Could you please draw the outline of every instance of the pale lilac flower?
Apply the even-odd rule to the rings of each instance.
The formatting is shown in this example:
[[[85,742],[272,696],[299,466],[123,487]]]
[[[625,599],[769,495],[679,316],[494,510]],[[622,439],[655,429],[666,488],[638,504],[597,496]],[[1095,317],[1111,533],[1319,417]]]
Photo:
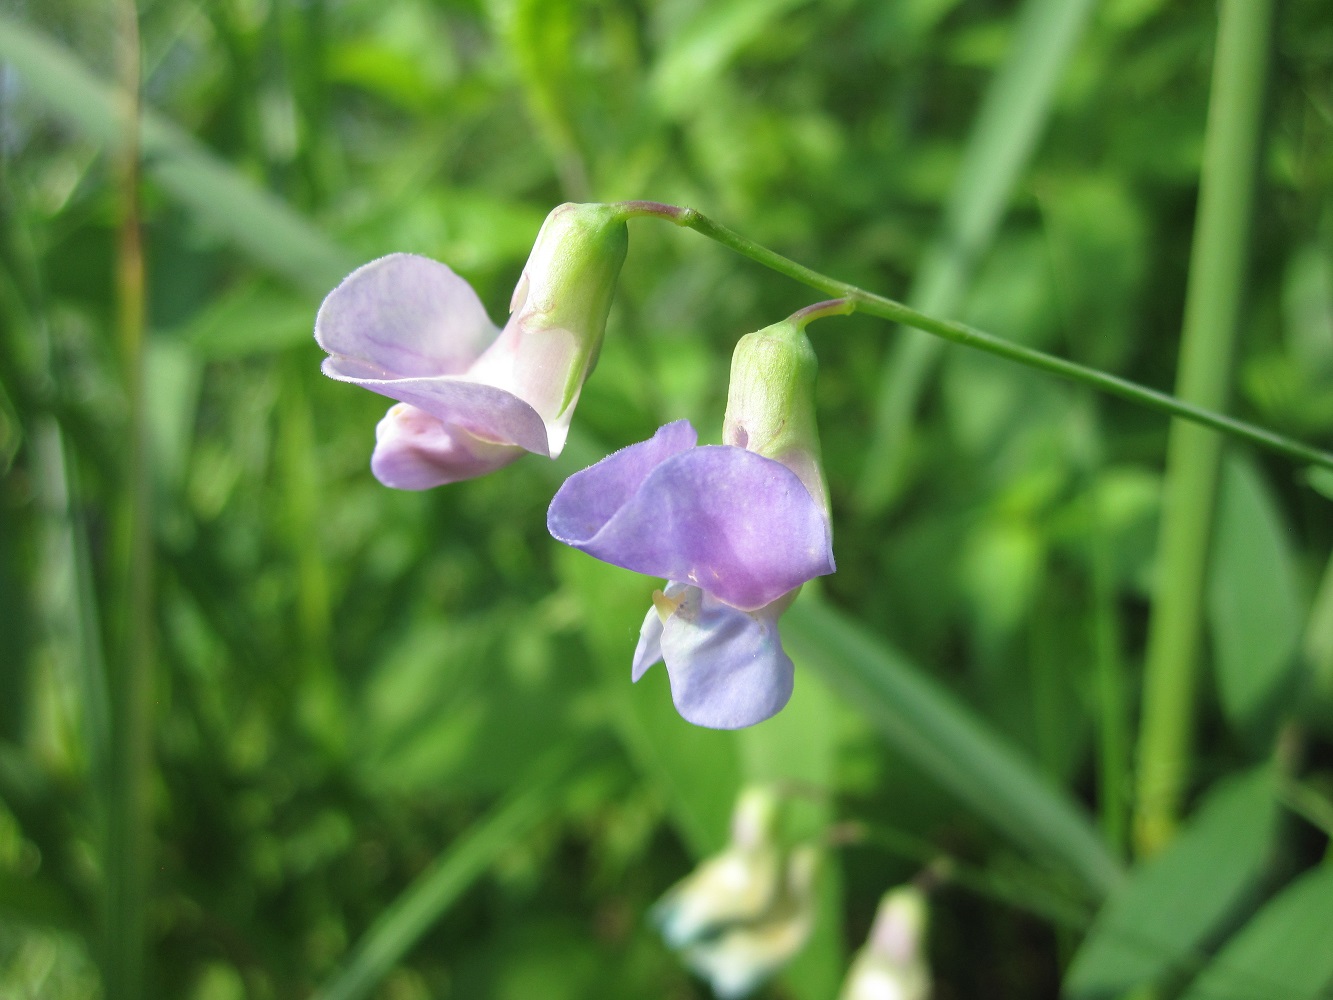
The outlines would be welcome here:
[[[325,300],[316,319],[315,338],[330,355],[323,363],[323,373],[398,400],[378,426],[371,470],[386,486],[417,490],[475,477],[505,466],[527,452],[555,458],[563,449],[574,407],[598,352],[627,241],[624,213],[612,205],[564,205],[553,210],[543,225],[511,300],[511,317],[502,331],[492,324],[472,287],[443,264],[412,254],[392,254],[353,271]]]
[[[660,659],[666,663],[676,708],[686,720],[709,728],[734,729],[767,720],[787,703],[793,688],[793,664],[782,648],[776,621],[803,582],[834,571],[829,523],[826,514],[794,472],[779,462],[735,446],[696,446],[697,436],[688,420],[665,425],[650,440],[629,446],[573,476],[558,490],[548,513],[548,529],[556,539],[607,562],[670,581],[646,617],[632,667],[635,680]]]
[[[611,564],[669,580],[665,588],[654,593],[633,660],[634,681],[659,660],[665,662],[676,708],[687,721],[710,728],[733,729],[755,724],[775,715],[788,701],[793,689],[793,663],[782,648],[777,622],[805,581],[834,571],[832,536],[813,413],[814,358],[798,322],[789,321],[741,338],[734,355],[723,446],[698,446],[694,428],[684,420],[662,426],[652,439],[628,447],[571,477],[556,494],[548,514],[548,527],[554,538]]]

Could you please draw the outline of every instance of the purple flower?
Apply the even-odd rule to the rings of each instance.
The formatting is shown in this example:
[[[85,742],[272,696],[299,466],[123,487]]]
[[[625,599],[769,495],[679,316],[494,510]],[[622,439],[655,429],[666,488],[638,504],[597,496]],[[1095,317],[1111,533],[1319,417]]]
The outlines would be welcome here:
[[[696,430],[685,420],[664,425],[650,440],[629,446],[571,477],[558,491],[548,513],[548,529],[556,539],[607,562],[670,581],[645,618],[633,666],[634,681],[659,660],[665,661],[676,707],[687,721],[712,728],[733,729],[767,720],[784,706],[792,693],[793,665],[781,646],[776,621],[805,581],[835,571],[827,511],[795,472],[785,464],[737,445],[697,446]]]
[[[392,254],[353,271],[325,300],[316,319],[315,339],[330,355],[321,366],[325,374],[398,400],[378,426],[371,471],[388,487],[418,490],[474,477],[505,466],[527,452],[555,458],[563,449],[575,403],[598,352],[627,241],[624,213],[612,205],[564,205],[553,210],[543,225],[512,298],[510,319],[502,331],[492,324],[472,287],[445,265],[413,254]]]

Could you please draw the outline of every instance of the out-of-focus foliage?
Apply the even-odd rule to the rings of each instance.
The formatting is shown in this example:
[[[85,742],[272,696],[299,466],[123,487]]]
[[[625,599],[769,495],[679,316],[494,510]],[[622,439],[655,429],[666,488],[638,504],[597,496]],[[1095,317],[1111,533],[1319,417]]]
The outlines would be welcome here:
[[[1328,834],[1333,782],[1331,625],[1333,587],[1318,587],[1333,537],[1329,503],[1285,462],[1238,455],[1224,475],[1209,604],[1211,647],[1190,800],[1206,803],[1177,843],[1200,854],[1134,870],[1107,915],[1198,882],[1198,856],[1218,848],[1216,781],[1276,756],[1282,821],[1252,834],[1223,901],[1204,893],[1162,940],[1107,941],[1117,924],[1092,917],[1123,856],[1129,753],[1108,756],[1101,732],[1133,728],[1167,427],[1160,417],[998,361],[951,349],[928,381],[903,484],[886,510],[857,501],[890,331],[865,316],[812,326],[839,572],[793,613],[798,689],[782,716],[739,735],[693,729],[674,714],[661,668],[631,688],[628,661],[654,585],[553,544],[543,516],[561,476],[682,416],[718,440],[730,345],[816,296],[685,231],[637,220],[599,366],[584,390],[569,451],[554,465],[530,458],[488,478],[416,495],[383,489],[366,468],[383,399],[322,378],[310,332],[321,293],[356,263],[393,251],[421,252],[454,266],[499,319],[543,216],[559,201],[647,198],[693,206],[795,259],[884,294],[903,295],[937,234],[988,85],[1020,35],[1018,4],[996,0],[669,0],[637,6],[602,0],[149,0],[139,4],[143,73],[149,479],[131,480],[126,446],[131,410],[115,337],[119,214],[115,3],[25,0],[0,13],[0,997],[96,997],[109,811],[108,742],[121,737],[107,703],[126,656],[125,510],[150,501],[154,515],[149,995],[221,1000],[245,997],[706,998],[644,918],[654,899],[723,842],[735,795],[745,781],[790,782],[792,836],[830,840],[813,943],[761,997],[831,998],[885,891],[942,855],[958,876],[932,895],[930,958],[938,997],[1054,997],[1080,941],[1094,927],[1078,970],[1130,949],[1142,976],[1194,977],[1192,997],[1317,996],[1329,973],[1310,926],[1329,926]],[[1214,4],[1102,0],[1078,39],[994,241],[978,250],[956,319],[1166,389],[1175,370],[1217,21]],[[1290,0],[1280,8],[1234,411],[1310,441],[1333,441],[1333,19],[1326,0]],[[931,728],[883,700],[896,686],[926,700]],[[1108,675],[1123,681],[1124,706],[1098,685]],[[94,90],[69,84],[54,51]]]

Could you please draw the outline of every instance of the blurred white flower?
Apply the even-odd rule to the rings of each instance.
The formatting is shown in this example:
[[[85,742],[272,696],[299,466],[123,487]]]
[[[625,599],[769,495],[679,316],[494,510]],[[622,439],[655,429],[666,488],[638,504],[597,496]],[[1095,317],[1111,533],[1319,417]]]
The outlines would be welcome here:
[[[795,957],[808,940],[813,929],[816,906],[817,877],[821,859],[820,850],[812,845],[802,845],[791,851],[780,893],[758,921],[732,924],[716,936],[707,938],[685,949],[682,956],[693,971],[709,981],[715,994],[723,1000],[733,1000],[746,996]]]
[[[924,893],[912,886],[903,886],[886,893],[882,898],[867,942],[855,958],[838,1000],[927,1000],[931,992],[931,977],[924,950],[928,915]]]
[[[650,913],[670,948],[680,949],[718,932],[729,924],[757,920],[770,909],[780,889],[781,851],[774,838],[779,813],[779,801],[769,788],[755,787],[742,791],[733,814],[730,844],[725,850],[701,863],[696,870],[667,892]]]

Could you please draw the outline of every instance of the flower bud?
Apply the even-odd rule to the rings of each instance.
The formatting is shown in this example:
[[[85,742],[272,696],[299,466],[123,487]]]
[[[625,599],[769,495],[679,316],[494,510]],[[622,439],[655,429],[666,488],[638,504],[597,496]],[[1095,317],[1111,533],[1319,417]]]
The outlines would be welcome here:
[[[733,812],[731,841],[726,849],[702,862],[696,870],[667,892],[654,908],[652,915],[668,945],[674,948],[685,947],[732,923],[751,921],[767,911],[778,894],[781,874],[781,854],[775,840],[779,811],[777,797],[768,788],[752,787],[743,791]]]
[[[931,978],[924,950],[924,942],[928,919],[925,897],[915,886],[902,886],[885,894],[882,898],[867,942],[855,959],[838,1000],[926,1000],[931,990]]]
[[[723,434],[724,444],[740,447],[790,467],[825,513],[829,509],[827,491],[822,471],[814,399],[817,358],[799,320],[789,319],[740,338],[733,354]]]

